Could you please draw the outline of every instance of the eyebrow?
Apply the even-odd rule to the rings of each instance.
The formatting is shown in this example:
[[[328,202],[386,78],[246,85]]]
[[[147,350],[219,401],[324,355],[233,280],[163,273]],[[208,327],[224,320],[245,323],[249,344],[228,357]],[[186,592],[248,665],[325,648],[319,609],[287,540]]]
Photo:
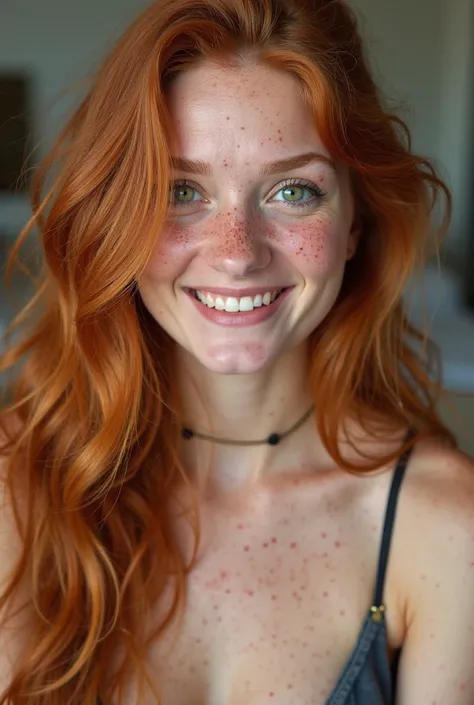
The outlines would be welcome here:
[[[262,165],[260,172],[263,176],[273,175],[303,167],[316,162],[322,163],[336,171],[336,167],[334,161],[329,157],[317,152],[309,152]],[[208,176],[212,176],[212,168],[210,164],[200,160],[191,160],[183,158],[171,157],[171,165],[175,170],[194,175]]]

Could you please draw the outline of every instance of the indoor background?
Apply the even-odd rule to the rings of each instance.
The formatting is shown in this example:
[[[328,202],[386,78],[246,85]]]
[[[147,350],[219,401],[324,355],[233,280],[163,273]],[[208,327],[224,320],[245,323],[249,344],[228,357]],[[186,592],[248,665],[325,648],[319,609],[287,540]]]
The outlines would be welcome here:
[[[425,271],[426,309],[431,335],[440,346],[444,361],[444,382],[449,389],[473,395],[452,401],[458,410],[444,408],[443,413],[457,434],[462,448],[474,455],[474,58],[474,0],[352,0],[360,17],[370,59],[384,93],[393,100],[412,131],[414,150],[432,158],[452,189],[454,200],[454,214],[451,229],[442,253],[442,272],[433,261]],[[147,4],[147,0],[84,0],[66,3],[62,0],[0,0],[0,267],[4,265],[8,245],[29,218],[27,192],[4,189],[9,177],[7,161],[22,142],[23,133],[30,133],[29,147],[36,147],[35,155],[41,156],[59,129],[63,118],[80,93],[80,80],[97,65],[106,49],[124,26]],[[0,285],[0,336],[12,315],[12,303]],[[412,316],[416,321],[422,318],[418,281],[409,286]],[[27,284],[20,277],[14,281],[15,295],[27,296]],[[75,85],[78,91],[65,96],[64,89]],[[27,245],[33,252],[35,245],[34,236]]]

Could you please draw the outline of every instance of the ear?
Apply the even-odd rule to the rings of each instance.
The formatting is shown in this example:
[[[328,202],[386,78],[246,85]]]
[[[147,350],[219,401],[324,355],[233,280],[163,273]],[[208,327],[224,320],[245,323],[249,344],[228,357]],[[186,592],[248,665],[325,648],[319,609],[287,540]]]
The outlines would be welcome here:
[[[362,222],[360,216],[356,215],[354,218],[350,232],[348,237],[346,255],[346,260],[350,260],[355,255],[362,231]]]

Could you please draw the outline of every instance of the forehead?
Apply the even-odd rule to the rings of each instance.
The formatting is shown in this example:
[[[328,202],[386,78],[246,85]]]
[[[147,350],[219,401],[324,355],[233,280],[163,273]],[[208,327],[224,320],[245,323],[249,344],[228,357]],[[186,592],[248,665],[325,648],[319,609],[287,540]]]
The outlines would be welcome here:
[[[261,162],[278,157],[315,150],[329,156],[317,132],[314,117],[305,105],[298,79],[289,73],[259,64],[255,64],[232,68],[220,66],[207,60],[179,75],[168,88],[167,100],[173,123],[172,154],[194,159],[214,160],[223,154],[232,158],[232,164],[255,159]]]

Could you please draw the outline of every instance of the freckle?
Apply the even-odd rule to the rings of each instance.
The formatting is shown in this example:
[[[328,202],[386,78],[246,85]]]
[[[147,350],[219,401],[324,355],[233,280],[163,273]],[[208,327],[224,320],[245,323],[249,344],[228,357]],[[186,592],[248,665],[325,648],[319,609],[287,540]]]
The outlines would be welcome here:
[[[297,543],[295,542],[291,542],[290,544],[290,548],[293,549],[295,549],[297,547]]]
[[[244,551],[247,552],[251,551],[250,550],[250,546],[246,545],[244,547]]]
[[[231,589],[227,588],[225,591],[226,594],[231,594]]]
[[[272,691],[269,692],[269,697],[274,697],[275,693]]]
[[[242,530],[244,529],[244,525],[241,523],[240,522],[237,526],[237,529]],[[230,215],[230,212],[228,212],[227,215]]]
[[[209,665],[209,661],[208,660],[204,660],[203,663],[204,666],[208,666]]]
[[[435,585],[435,588],[439,588],[440,586],[439,582],[438,584],[437,582]]]
[[[346,613],[345,610],[340,610],[340,616],[345,616]]]
[[[271,542],[273,543],[271,544],[275,544],[277,543],[277,539],[276,537],[272,537]]]
[[[263,545],[264,548],[266,548],[270,545],[269,544],[268,542],[264,542]]]
[[[341,542],[337,541],[334,544],[334,545],[336,548],[340,548],[341,544]]]
[[[434,639],[435,634],[434,636],[434,634],[430,634],[429,637],[430,639]]]
[[[271,598],[273,601],[277,600],[277,596],[276,595],[272,595]]]
[[[213,606],[213,608],[216,612],[219,608],[219,607],[217,604]]]
[[[290,659],[294,659],[295,657],[294,653],[290,654]]]
[[[323,539],[327,537],[327,533],[325,532],[321,532],[321,536]]]
[[[222,617],[219,616],[217,620],[217,622],[222,622]]]
[[[195,639],[196,643],[201,643],[202,639],[201,641],[201,638],[198,637]]]
[[[466,689],[467,685],[466,683],[461,683],[460,686],[460,690],[463,691]]]
[[[326,591],[324,592],[323,593],[323,597],[327,598],[328,596],[328,592]]]
[[[294,687],[293,686],[290,682],[287,686],[287,689],[290,690]]]
[[[306,648],[308,647],[308,642],[303,642],[302,645],[305,649]]]
[[[227,115],[226,120],[230,120],[230,117],[228,116]]]
[[[252,590],[248,590],[246,591],[245,591],[247,595],[252,596],[254,595],[254,591]]]
[[[226,579],[228,578],[228,573],[225,571],[221,571],[220,575],[221,579],[225,580]]]
[[[208,624],[208,620],[207,619],[203,619],[202,623],[204,624],[202,625],[206,625]]]

